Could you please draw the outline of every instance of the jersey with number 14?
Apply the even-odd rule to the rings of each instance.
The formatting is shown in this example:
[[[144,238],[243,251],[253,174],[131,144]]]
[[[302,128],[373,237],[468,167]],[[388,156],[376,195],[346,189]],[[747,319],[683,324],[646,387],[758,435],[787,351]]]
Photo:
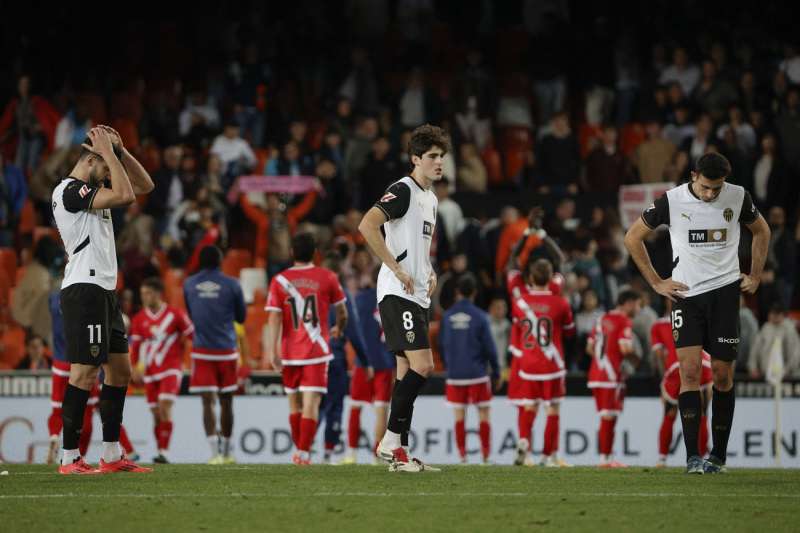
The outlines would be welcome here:
[[[346,297],[335,273],[327,269],[311,265],[291,267],[274,276],[270,284],[266,310],[282,313],[282,325],[281,358],[284,365],[306,365],[330,361],[333,357],[329,344],[330,334],[328,320],[330,306],[345,302]]]

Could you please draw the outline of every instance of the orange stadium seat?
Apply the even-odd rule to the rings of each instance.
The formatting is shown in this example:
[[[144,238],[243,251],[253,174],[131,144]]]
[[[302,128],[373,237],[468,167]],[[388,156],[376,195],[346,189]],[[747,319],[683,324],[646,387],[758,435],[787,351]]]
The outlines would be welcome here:
[[[237,279],[242,268],[247,268],[252,266],[252,254],[249,250],[243,249],[234,249],[229,249],[225,256],[222,263],[222,272]]]
[[[580,152],[581,157],[585,159],[588,155],[590,151],[590,147],[592,139],[601,139],[602,135],[602,126],[585,123],[579,127],[578,140],[579,140]]]
[[[37,218],[35,209],[30,198],[27,198],[24,203],[20,215],[19,222],[17,228],[17,233],[20,235],[28,235],[32,234],[37,224]]]
[[[15,284],[17,277],[17,269],[19,265],[18,257],[16,251],[12,248],[0,248],[0,268],[5,274],[7,278],[10,282]]]
[[[489,180],[489,183],[493,185],[499,184],[504,182],[504,178],[501,159],[499,152],[494,148],[488,145],[481,153],[481,157],[486,167]]]
[[[12,278],[10,278],[5,270],[0,270],[0,308],[8,308],[11,304],[11,300]]]
[[[628,123],[622,129],[620,143],[620,148],[624,155],[629,156],[633,153],[640,144],[645,140],[646,136],[643,125],[639,123]]]
[[[0,328],[1,332],[0,339],[0,369],[14,369],[24,356],[25,344],[25,332],[20,326],[2,325]]]

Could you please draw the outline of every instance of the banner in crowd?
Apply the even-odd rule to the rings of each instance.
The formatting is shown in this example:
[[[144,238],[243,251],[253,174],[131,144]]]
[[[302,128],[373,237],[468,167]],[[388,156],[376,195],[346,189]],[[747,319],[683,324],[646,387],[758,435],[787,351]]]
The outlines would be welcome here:
[[[627,229],[639,218],[644,210],[665,192],[675,186],[673,183],[651,183],[647,184],[625,185],[620,187],[619,196],[619,211],[623,228]]]
[[[242,396],[234,398],[234,453],[239,463],[289,463],[293,451],[288,424],[288,409],[285,397]],[[50,411],[49,398],[3,398],[0,413],[0,460],[11,463],[44,461],[48,445],[47,421]],[[774,463],[772,401],[767,399],[737,399],[734,427],[730,440],[729,465],[733,467],[773,467]],[[653,466],[657,459],[658,433],[664,408],[658,398],[629,398],[617,426],[615,452],[617,459],[631,465]],[[457,463],[459,459],[453,433],[452,414],[443,397],[427,396],[418,398],[414,414],[414,430],[411,443],[414,454],[432,463]],[[597,440],[598,417],[591,397],[567,398],[562,405],[560,453],[568,462],[580,465],[592,465],[598,463]],[[202,423],[201,402],[199,398],[181,396],[174,406],[174,431],[169,456],[174,463],[205,463],[210,457]],[[492,460],[499,464],[509,464],[513,461],[517,430],[516,409],[502,397],[492,401]],[[156,453],[150,412],[143,397],[129,397],[126,403],[124,423],[142,461],[149,462]],[[800,409],[800,398],[784,399],[781,442],[783,467],[800,468],[799,444],[800,418],[795,415]],[[373,417],[370,408],[362,410],[362,435],[360,441],[359,462],[371,463]],[[469,460],[474,464],[480,462],[476,412],[470,411],[467,419]],[[680,424],[676,421],[669,465],[680,466],[685,461]],[[102,436],[99,417],[96,413],[91,447],[87,455],[91,462],[98,461]],[[534,425],[534,451],[540,450],[545,419],[540,413]],[[320,428],[314,447],[314,462],[319,461],[324,427]],[[347,429],[342,427],[342,438],[346,439]],[[346,408],[342,423],[347,424]]]
[[[232,188],[228,191],[228,197],[229,201],[234,202],[240,193],[254,193],[258,192],[269,193],[303,194],[313,189],[317,186],[318,182],[317,178],[313,176],[272,176],[248,175],[239,177]]]

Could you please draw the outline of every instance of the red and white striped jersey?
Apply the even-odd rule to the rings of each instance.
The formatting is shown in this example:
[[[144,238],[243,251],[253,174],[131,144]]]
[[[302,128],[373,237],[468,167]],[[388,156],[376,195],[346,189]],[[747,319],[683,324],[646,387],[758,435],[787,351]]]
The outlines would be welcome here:
[[[518,324],[514,346],[522,355],[520,374],[523,378],[531,380],[548,380],[564,376],[566,372],[564,360],[563,336],[574,334],[574,324],[572,310],[565,298],[555,295],[549,290],[535,290],[529,287],[523,287],[512,301],[512,315]]]
[[[145,382],[157,381],[170,374],[178,374],[182,372],[183,355],[184,349],[181,340],[193,336],[194,326],[185,312],[165,304],[154,314],[146,307],[139,311],[132,319],[129,339],[132,363],[136,365],[141,358],[145,363]]]

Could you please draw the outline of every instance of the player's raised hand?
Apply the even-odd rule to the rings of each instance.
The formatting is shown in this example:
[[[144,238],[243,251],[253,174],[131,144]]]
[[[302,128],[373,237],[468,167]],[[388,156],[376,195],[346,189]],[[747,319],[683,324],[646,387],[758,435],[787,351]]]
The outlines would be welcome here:
[[[105,158],[114,156],[113,147],[110,137],[106,131],[98,127],[91,128],[87,135],[92,142],[91,146],[87,144],[83,144],[82,147]]]
[[[99,125],[98,127],[102,129],[108,133],[111,139],[112,145],[116,147],[121,150],[124,148],[123,142],[120,134],[114,129],[109,126],[105,125]]]
[[[674,302],[676,301],[675,298],[684,298],[683,291],[689,290],[688,286],[682,283],[675,281],[670,278],[663,279],[653,287],[656,292]]]
[[[414,294],[414,280],[409,274],[400,268],[394,272],[396,276],[403,286],[406,293],[410,294]]]
[[[749,275],[741,274],[740,277],[741,281],[740,288],[742,292],[749,294],[754,294],[758,288],[760,284],[760,279],[755,278]]]

